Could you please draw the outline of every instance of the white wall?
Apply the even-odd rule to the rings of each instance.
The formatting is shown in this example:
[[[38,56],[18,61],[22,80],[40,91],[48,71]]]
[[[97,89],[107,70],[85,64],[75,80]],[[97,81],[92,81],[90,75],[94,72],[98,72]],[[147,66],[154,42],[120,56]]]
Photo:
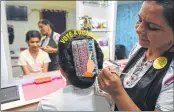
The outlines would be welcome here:
[[[66,20],[66,24],[67,22],[66,26],[67,30],[72,29],[76,29],[76,11],[75,10],[69,13],[68,14]]]
[[[13,2],[9,2],[6,4],[12,5],[12,4],[13,3],[13,5],[19,5],[23,5],[28,7],[28,21],[7,21],[8,24],[12,24],[14,27],[14,31],[15,37],[14,41],[12,45],[10,45],[10,49],[17,50],[15,49],[19,50],[19,48],[24,47],[28,47],[25,41],[25,34],[27,31],[32,29],[39,30],[37,24],[40,19],[40,12],[38,11],[31,11],[31,9],[42,9],[42,7],[43,6],[39,5],[41,7],[38,7],[38,5],[28,4],[31,2],[27,2],[27,4],[20,4],[20,2],[16,2],[15,4]],[[68,11],[69,13],[67,15],[66,22],[67,20],[66,24],[67,29],[68,29],[76,28],[76,15],[75,10],[70,11],[69,9]],[[49,5],[50,6],[47,6],[44,4],[45,7],[52,9],[60,9],[58,8],[53,8]]]
[[[34,29],[39,30],[37,24],[39,20],[39,12],[36,11],[32,12],[31,11],[32,8],[34,8],[36,7],[28,6],[28,21],[7,21],[7,24],[10,24],[14,26],[14,36],[15,36],[13,44],[11,45],[10,46],[11,49],[20,49],[22,47],[28,47],[25,41],[25,33],[29,30],[30,30]]]

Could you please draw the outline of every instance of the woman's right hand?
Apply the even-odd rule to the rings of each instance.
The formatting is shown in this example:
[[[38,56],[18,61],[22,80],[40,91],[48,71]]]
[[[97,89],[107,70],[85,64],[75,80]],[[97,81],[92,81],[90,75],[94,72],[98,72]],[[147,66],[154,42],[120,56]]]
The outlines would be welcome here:
[[[57,49],[55,48],[49,47],[51,46],[47,46],[45,47],[41,47],[41,49],[48,53],[56,53]]]
[[[98,76],[98,80],[100,89],[101,89],[108,93],[113,97],[116,95],[121,93],[121,89],[122,90],[124,89],[122,85],[122,83],[120,79],[119,74],[115,72],[114,68],[113,68],[109,66],[110,67],[103,68],[100,72]]]

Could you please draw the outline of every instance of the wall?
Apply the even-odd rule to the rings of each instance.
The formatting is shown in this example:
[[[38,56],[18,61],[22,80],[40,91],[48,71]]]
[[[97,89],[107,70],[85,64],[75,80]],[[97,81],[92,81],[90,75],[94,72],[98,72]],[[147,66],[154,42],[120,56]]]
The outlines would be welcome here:
[[[31,11],[32,8],[34,8],[36,7],[28,6],[28,21],[7,21],[7,24],[10,24],[14,26],[14,34],[15,36],[14,41],[12,45],[10,45],[10,48],[16,50],[16,49],[20,49],[22,47],[28,47],[25,41],[25,33],[29,30],[30,30],[34,29],[39,30],[37,24],[37,23],[39,20],[39,12],[36,11],[32,12]]]
[[[140,2],[136,3],[128,4],[124,4],[118,5],[117,13],[116,30],[116,44],[122,44],[126,46],[127,54],[128,55],[130,51],[133,46],[138,40],[137,35],[135,31],[135,24],[138,18],[138,13],[140,9],[142,3]]]
[[[76,16],[75,9],[69,8],[71,9],[63,8],[65,4],[62,4],[62,6],[60,9],[60,4],[53,2],[57,4],[57,8],[56,5],[52,3],[52,5],[48,5],[43,1],[42,1],[43,3],[38,4],[38,2],[30,2],[26,1],[21,3],[19,2],[12,2],[10,1],[6,3],[10,5],[23,5],[28,7],[28,21],[7,21],[8,24],[10,24],[14,25],[14,29],[15,37],[14,42],[11,46],[10,44],[10,49],[17,50],[15,49],[19,50],[19,48],[24,47],[28,47],[25,41],[25,33],[29,30],[34,29],[39,30],[37,24],[40,19],[40,12],[38,11],[31,11],[31,9],[40,9],[44,8],[49,9],[54,9],[67,10],[69,12],[66,19],[67,23],[66,25],[67,29],[77,28],[76,27]],[[61,3],[63,3],[62,1]],[[67,7],[66,5],[65,7]]]
[[[75,10],[73,11],[69,13],[68,13],[66,21],[67,21],[67,25],[66,23],[67,27],[66,25],[67,30],[70,29],[76,29],[76,11]]]

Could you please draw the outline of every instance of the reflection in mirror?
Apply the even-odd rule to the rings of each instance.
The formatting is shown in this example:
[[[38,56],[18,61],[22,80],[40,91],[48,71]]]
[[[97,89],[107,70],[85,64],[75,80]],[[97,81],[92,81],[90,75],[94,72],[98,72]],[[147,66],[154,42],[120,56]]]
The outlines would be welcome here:
[[[7,20],[8,34],[10,47],[9,52],[10,50],[10,54],[12,69],[13,77],[21,77],[28,74],[34,74],[42,72],[54,71],[58,69],[58,60],[57,55],[58,57],[57,46],[57,41],[61,33],[66,30],[71,29],[76,29],[76,1],[49,1],[49,5],[47,1],[6,1],[6,12]]]

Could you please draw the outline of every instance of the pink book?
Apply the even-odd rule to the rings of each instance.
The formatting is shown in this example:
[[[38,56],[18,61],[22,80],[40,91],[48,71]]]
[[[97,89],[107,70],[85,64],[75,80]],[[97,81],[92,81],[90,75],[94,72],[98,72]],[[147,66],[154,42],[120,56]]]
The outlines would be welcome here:
[[[55,92],[61,88],[64,88],[66,85],[66,81],[61,77],[54,77],[56,78],[51,78],[53,79],[49,82],[44,83],[40,84],[35,84],[33,80],[33,82],[22,85],[23,93],[24,93],[24,97],[25,101],[28,101],[33,99],[37,99],[48,95],[54,92]]]

